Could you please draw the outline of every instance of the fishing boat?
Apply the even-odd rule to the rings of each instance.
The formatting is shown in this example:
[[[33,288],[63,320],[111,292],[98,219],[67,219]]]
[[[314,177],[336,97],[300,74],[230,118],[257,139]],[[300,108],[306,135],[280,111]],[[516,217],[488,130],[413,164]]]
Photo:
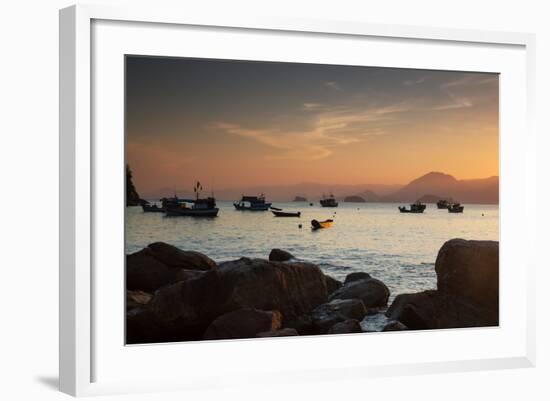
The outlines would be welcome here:
[[[272,210],[272,214],[273,213],[275,217],[299,217],[301,216],[301,212],[286,212],[282,211]]]
[[[160,207],[155,203],[152,204],[148,202],[147,203],[143,203],[142,206],[143,212],[163,212],[166,210],[162,207]]]
[[[314,219],[311,222],[312,229],[315,230],[316,230],[324,228],[328,228],[332,226],[334,221],[332,219],[328,219],[323,221],[319,221]]]
[[[233,203],[234,207],[238,210],[247,211],[267,211],[271,207],[272,203],[265,201],[265,195],[261,194],[260,196],[245,196],[243,195],[240,201]]]
[[[444,199],[443,200],[439,200],[436,204],[438,209],[447,209],[450,204],[448,200]]]
[[[198,180],[193,190],[196,195],[195,199],[182,199],[177,197],[176,195],[172,198],[163,198],[163,208],[164,206],[166,216],[180,216],[203,217],[216,217],[220,209],[216,207],[216,202],[214,197],[200,198],[200,191],[202,190],[202,186]]]
[[[448,208],[447,207],[449,213],[463,213],[464,207],[459,203],[454,203],[456,204],[449,205]]]
[[[321,206],[324,207],[338,207],[338,203],[332,193],[330,193],[327,197],[324,193],[322,198],[320,201]]]
[[[423,213],[426,208],[426,205],[419,202],[415,202],[417,203],[410,204],[410,209],[407,209],[407,208],[403,206],[399,206],[398,208],[401,213]]]

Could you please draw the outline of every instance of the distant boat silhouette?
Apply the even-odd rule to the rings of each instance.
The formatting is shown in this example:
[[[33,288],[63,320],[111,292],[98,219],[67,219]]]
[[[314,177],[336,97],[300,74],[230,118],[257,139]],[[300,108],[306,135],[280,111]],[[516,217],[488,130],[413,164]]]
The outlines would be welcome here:
[[[328,197],[327,197],[324,193],[322,198],[320,201],[321,206],[324,207],[338,207],[338,203],[332,193],[330,193]]]
[[[401,213],[423,213],[426,208],[426,205],[419,202],[417,202],[410,205],[410,209],[407,209],[407,208],[403,206],[399,206],[398,208]]]
[[[464,207],[459,203],[454,203],[456,204],[449,205],[448,208],[447,207],[449,213],[463,213]]]
[[[243,195],[240,201],[233,203],[234,207],[238,210],[245,211],[267,211],[271,207],[272,203],[265,201],[265,195],[261,194],[260,196],[245,196]]]

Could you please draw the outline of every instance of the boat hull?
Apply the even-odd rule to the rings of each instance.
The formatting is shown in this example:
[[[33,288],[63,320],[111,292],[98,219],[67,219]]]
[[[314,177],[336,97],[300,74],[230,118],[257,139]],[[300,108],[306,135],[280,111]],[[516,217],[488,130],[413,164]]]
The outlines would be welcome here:
[[[272,211],[275,217],[300,217],[302,213],[298,212],[294,213],[278,211]]]
[[[327,228],[331,227],[333,224],[333,220],[331,219],[323,221],[319,221],[314,219],[314,220],[311,221],[312,229],[315,230]]]
[[[266,211],[270,209],[271,203],[266,203],[266,204],[250,206],[242,205],[234,203],[235,204],[233,204],[236,209],[236,210],[245,211]]]
[[[179,209],[166,209],[166,216],[179,216],[200,217],[216,217],[219,211],[219,208],[209,209],[186,209],[183,208]]]

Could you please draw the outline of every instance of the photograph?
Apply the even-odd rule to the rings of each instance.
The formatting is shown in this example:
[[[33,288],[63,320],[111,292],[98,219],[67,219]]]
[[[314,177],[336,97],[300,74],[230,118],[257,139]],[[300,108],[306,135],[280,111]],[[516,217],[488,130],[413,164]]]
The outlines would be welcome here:
[[[499,73],[397,68],[386,66],[342,65],[246,60],[168,57],[126,54],[124,63],[125,164],[125,245],[125,345],[181,342],[331,335],[385,335],[400,331],[499,327]]]

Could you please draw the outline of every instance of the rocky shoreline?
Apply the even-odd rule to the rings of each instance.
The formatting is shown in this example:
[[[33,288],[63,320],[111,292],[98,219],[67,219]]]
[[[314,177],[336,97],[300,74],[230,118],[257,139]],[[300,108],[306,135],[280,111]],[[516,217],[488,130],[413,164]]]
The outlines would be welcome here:
[[[368,314],[385,313],[389,321],[382,331],[433,329],[488,326],[498,326],[498,242],[455,239],[446,242],[440,250],[436,261],[437,289],[411,294],[399,294],[388,309],[389,289],[383,282],[363,272],[350,273],[343,282],[326,275],[317,265],[297,260],[288,251],[272,249],[268,260],[243,258],[218,264],[208,257],[198,252],[181,250],[166,243],[158,242],[126,257],[126,311],[127,315],[126,338],[128,344],[327,334],[358,333],[362,331],[360,323]]]

